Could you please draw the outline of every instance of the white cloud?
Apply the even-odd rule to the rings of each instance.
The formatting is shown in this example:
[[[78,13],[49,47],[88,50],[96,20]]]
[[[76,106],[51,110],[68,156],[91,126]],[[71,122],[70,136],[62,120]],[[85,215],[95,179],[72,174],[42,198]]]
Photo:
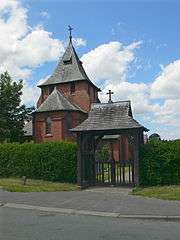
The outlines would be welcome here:
[[[41,11],[40,14],[41,17],[49,19],[50,17],[49,13],[46,11]]]
[[[0,5],[0,22],[1,38],[0,36],[1,41],[4,40],[5,40],[4,44],[8,44],[10,40],[11,42],[9,43],[13,44],[13,40],[15,40],[24,36],[27,32],[29,30],[27,26],[27,9],[23,8],[18,0],[1,0]]]
[[[27,81],[23,81],[23,91],[22,102],[24,103],[28,106],[34,106],[32,105],[36,106],[36,102],[40,95],[40,89],[39,89],[34,85],[30,85]]]
[[[82,46],[86,46],[87,43],[85,39],[81,38],[73,38],[72,41],[73,41],[73,45],[76,47]]]
[[[145,114],[151,112],[153,108],[153,105],[150,103],[148,94],[149,94],[149,86],[143,83],[136,83],[122,82],[117,85],[113,84],[109,84],[103,89],[103,93],[100,94],[101,101],[106,102],[108,101],[108,96],[106,95],[106,91],[107,93],[110,88],[114,93],[112,97],[114,101],[125,100],[131,100],[132,104],[133,111],[137,114]]]
[[[0,0],[0,67],[0,73],[1,73],[7,70],[13,78],[18,79],[20,78],[24,80],[23,100],[25,103],[34,102],[37,97],[38,90],[35,87],[33,92],[32,90],[33,88],[29,82],[28,82],[33,72],[33,70],[42,65],[46,62],[55,61],[61,56],[64,51],[65,43],[62,41],[53,38],[52,33],[47,31],[41,25],[31,26],[28,22],[28,12],[26,8],[24,8],[19,0]],[[86,42],[84,39],[80,38],[73,39],[75,46],[85,46]],[[44,17],[48,17],[50,15],[45,11],[43,11],[39,14]]]
[[[177,127],[177,132],[180,125],[180,85],[180,64],[178,60],[170,64],[166,67],[161,68],[161,72],[160,76],[156,78],[152,84],[138,83],[131,83],[127,81],[130,76],[130,69],[132,62],[136,64],[137,58],[135,52],[136,49],[140,46],[141,42],[135,42],[125,46],[119,42],[111,42],[99,46],[85,55],[83,55],[81,59],[89,77],[97,84],[101,86],[102,92],[100,95],[100,100],[104,102],[108,102],[108,97],[106,94],[110,88],[114,93],[112,97],[114,101],[125,100],[131,100],[134,114],[140,114],[142,120],[146,118],[147,128],[149,124],[154,124],[154,126],[162,125],[172,127]],[[155,101],[151,98],[156,96],[157,97],[164,97],[164,102]],[[167,137],[167,134],[161,132],[162,136]],[[177,134],[173,135],[177,137]]]
[[[3,1],[1,0],[3,4],[1,5],[0,10],[0,33],[1,31],[0,40],[0,71],[8,70],[15,77],[26,78],[30,76],[32,69],[42,64],[47,61],[56,60],[61,52],[64,51],[63,43],[56,39],[52,39],[52,33],[45,31],[42,27],[38,26],[32,27],[28,24],[27,19],[27,9],[23,8],[19,1],[13,0],[9,0]],[[4,13],[8,14],[6,17]]]
[[[53,38],[51,33],[44,30],[42,26],[30,26],[28,22],[27,9],[23,7],[20,1],[16,0],[0,0],[0,66],[0,72],[9,71],[12,77],[16,79],[20,78],[24,79],[24,92],[23,99],[25,103],[33,102],[37,97],[37,93],[36,89],[32,90],[33,88],[27,79],[31,76],[33,70],[46,62],[56,60],[64,50],[63,42]]]
[[[170,128],[172,127],[168,128],[166,127],[162,129],[158,129],[158,133],[159,133],[162,139],[169,140],[176,139],[180,139],[180,131],[176,131],[178,130],[175,128]]]
[[[161,124],[165,124],[171,126],[175,126],[180,127],[180,99],[166,99],[162,105],[157,105],[154,112],[155,117],[154,122],[160,123]]]
[[[52,38],[52,33],[50,33],[40,28],[36,28],[31,32],[24,38],[21,40],[17,47],[17,51],[15,56],[14,57],[13,61],[20,65],[21,67],[26,66],[31,67],[35,67],[39,65],[44,63],[46,61],[53,61],[57,59],[58,59],[59,55],[64,51],[64,47],[62,43],[58,40]]]
[[[93,50],[88,53],[83,55],[81,59],[89,77],[97,83],[97,85],[101,85],[102,93],[100,93],[100,97],[101,101],[106,102],[108,101],[108,97],[106,93],[110,88],[114,93],[112,97],[114,101],[123,100],[131,100],[134,109],[136,113],[140,114],[152,111],[153,106],[149,103],[149,86],[143,83],[131,83],[127,82],[130,64],[135,60],[135,50],[141,45],[141,41],[138,42],[134,42],[126,46],[119,42],[110,42],[106,44],[102,44]],[[139,99],[144,99],[140,103]]]
[[[173,131],[176,136],[177,136],[176,131],[180,133],[180,60],[177,60],[165,66],[165,67],[161,65],[161,72],[157,78],[156,77],[153,83],[152,82],[151,88],[150,97],[156,99],[157,102],[159,98],[164,102],[156,106],[154,110],[154,123],[163,124],[161,125],[169,126],[173,126],[177,129]]]
[[[83,55],[81,59],[89,77],[93,80],[98,84],[102,83],[103,81],[105,85],[106,85],[111,83],[116,84],[126,80],[128,71],[129,64],[133,61],[135,56],[134,51],[140,46],[141,42],[135,42],[125,47],[122,43],[118,42],[110,42],[106,44],[103,44],[92,50],[86,54]]]
[[[164,98],[173,99],[180,98],[180,60],[177,60],[173,62],[164,67],[161,66],[162,69],[160,74],[155,80],[152,85],[151,90],[151,97],[154,98]]]

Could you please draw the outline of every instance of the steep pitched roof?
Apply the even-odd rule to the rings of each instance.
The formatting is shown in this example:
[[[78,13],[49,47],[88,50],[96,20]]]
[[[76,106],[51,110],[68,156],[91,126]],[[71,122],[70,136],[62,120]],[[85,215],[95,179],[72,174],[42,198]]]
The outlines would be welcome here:
[[[39,86],[39,87],[49,85],[61,83],[65,83],[75,81],[79,81],[86,80],[96,88],[99,90],[101,90],[91,82],[86,73],[82,65],[82,63],[79,59],[75,50],[72,44],[72,43],[71,39],[66,50],[62,58],[61,59],[52,75],[43,83],[40,85]]]
[[[74,103],[70,102],[70,101],[62,92],[58,91],[56,87],[55,87],[53,91],[48,97],[40,106],[35,112],[41,112],[58,111],[80,111],[85,113],[80,107],[75,105]]]
[[[131,110],[131,105],[130,101],[119,101],[121,102],[109,103],[96,103],[92,105],[92,108],[87,119],[81,124],[70,131],[76,131],[74,132],[83,131],[94,131],[107,130],[126,129],[139,128],[143,128],[145,131],[149,129],[145,128],[135,120],[133,118]]]

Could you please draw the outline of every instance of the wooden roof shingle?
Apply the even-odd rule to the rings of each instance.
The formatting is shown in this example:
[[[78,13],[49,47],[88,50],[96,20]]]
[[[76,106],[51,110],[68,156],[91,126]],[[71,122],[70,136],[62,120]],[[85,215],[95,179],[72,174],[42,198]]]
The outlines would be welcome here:
[[[71,102],[70,101],[66,96],[55,87],[53,91],[47,98],[40,106],[35,112],[42,112],[59,111],[80,111],[85,113],[85,111],[83,110],[78,106]]]
[[[58,64],[54,72],[53,73],[46,81],[39,85],[39,87],[50,85],[53,85],[61,83],[66,83],[74,81],[82,81],[86,80],[87,81],[96,88],[99,92],[101,90],[91,82],[86,73],[82,65],[82,62],[80,61],[74,48],[71,41],[70,41],[68,46],[64,54]]]
[[[93,104],[90,112],[88,117],[84,122],[73,129],[70,130],[76,132],[90,131],[94,131],[113,130],[121,130],[128,129],[141,128],[145,130],[145,131],[149,131],[134,119],[133,118],[131,109],[131,105],[130,101],[118,101],[120,102],[108,103],[97,103]]]

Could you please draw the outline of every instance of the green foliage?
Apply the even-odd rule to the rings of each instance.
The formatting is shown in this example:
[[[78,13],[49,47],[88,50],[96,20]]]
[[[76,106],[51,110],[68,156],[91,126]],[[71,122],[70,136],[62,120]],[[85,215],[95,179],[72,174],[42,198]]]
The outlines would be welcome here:
[[[31,143],[17,144],[0,144],[0,177],[18,177],[27,176],[27,178],[49,180],[49,181],[70,182],[76,182],[77,164],[76,154],[77,148],[74,143],[66,142],[54,142],[50,143],[36,144]]]
[[[30,113],[31,113],[33,108],[27,108],[23,105],[21,104],[21,100],[23,84],[22,79],[18,82],[13,81],[7,71],[5,73],[0,75],[0,142],[18,142],[22,140],[24,123],[28,118]]]
[[[180,184],[180,140],[176,140],[174,141],[150,141],[150,143],[146,144],[141,148],[140,155],[140,183],[145,186],[156,185]]]
[[[169,186],[155,186],[151,187],[139,188],[140,187],[133,189],[132,195],[137,195],[145,197],[150,197],[157,198],[165,200],[179,200],[180,202],[180,185],[171,185]]]
[[[109,159],[110,159],[110,152],[109,154],[110,150],[108,145],[102,145],[104,146],[100,146],[96,151],[96,159],[103,161],[105,161]]]

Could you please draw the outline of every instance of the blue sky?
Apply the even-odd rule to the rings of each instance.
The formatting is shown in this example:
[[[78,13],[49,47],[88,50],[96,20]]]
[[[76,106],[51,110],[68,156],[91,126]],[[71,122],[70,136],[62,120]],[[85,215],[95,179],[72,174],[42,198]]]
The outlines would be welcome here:
[[[143,45],[138,51],[138,57],[143,62],[145,70],[138,71],[137,73],[131,81],[139,82],[143,81],[150,82],[160,71],[160,64],[166,65],[170,62],[179,58],[180,46],[180,24],[177,23],[180,21],[180,2],[162,1],[157,3],[149,1],[126,1],[50,1],[46,0],[32,1],[25,1],[25,3],[29,10],[29,19],[32,24],[42,23],[48,31],[52,32],[54,37],[66,40],[68,35],[67,27],[70,23],[74,28],[73,36],[77,37],[81,37],[87,40],[87,46],[77,50],[80,56],[85,53],[101,44],[111,41],[119,41],[127,44],[133,41],[143,40]],[[49,14],[49,18],[42,18],[39,13],[43,11],[47,12]],[[42,68],[42,75],[44,74],[46,69]],[[52,69],[48,69],[47,73],[51,73]],[[151,68],[147,65],[152,64]]]
[[[39,81],[46,78],[53,70],[66,45],[68,37],[67,25],[73,25],[73,37],[78,41],[76,48],[79,55],[83,60],[85,69],[94,82],[100,86],[104,94],[110,86],[115,93],[114,100],[122,100],[131,99],[136,118],[153,132],[158,132],[165,138],[180,138],[180,43],[180,1],[174,1],[69,1],[31,0],[0,0],[1,3],[0,10],[0,30],[6,26],[8,36],[14,36],[16,43],[11,51],[5,51],[8,44],[2,41],[2,47],[0,47],[0,58],[7,59],[0,67],[0,71],[8,69],[16,79],[22,77],[26,83],[26,87],[24,93],[24,102],[27,104],[34,104],[39,93],[35,87]],[[102,101],[106,101],[106,95],[101,94]],[[108,60],[112,63],[108,66]],[[11,41],[9,46],[13,46]],[[13,64],[18,65],[13,68]],[[16,27],[18,33],[15,32]],[[6,21],[10,18],[11,21]]]

